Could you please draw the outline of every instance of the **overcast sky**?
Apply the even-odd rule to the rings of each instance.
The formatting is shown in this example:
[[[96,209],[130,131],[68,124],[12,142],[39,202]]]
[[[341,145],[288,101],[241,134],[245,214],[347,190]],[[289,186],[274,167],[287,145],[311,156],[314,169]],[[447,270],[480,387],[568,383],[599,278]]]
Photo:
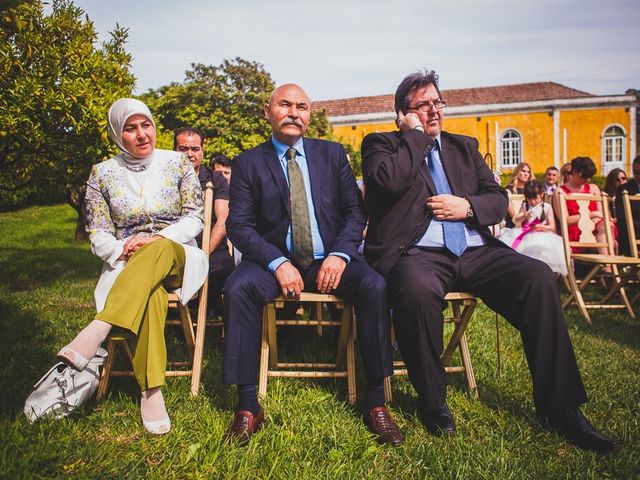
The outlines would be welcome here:
[[[445,0],[436,2],[425,0],[330,0],[289,2],[281,0],[75,0],[94,22],[101,39],[105,39],[116,24],[129,28],[128,51],[133,54],[132,68],[137,80],[136,94],[184,79],[184,73],[191,63],[218,65],[225,59],[238,57],[262,63],[277,84],[288,82],[300,83],[314,100],[392,93],[403,76],[422,67],[434,68],[440,75],[440,84],[443,89],[499,85],[537,81],[553,81],[598,95],[622,94],[629,88],[640,89],[640,1],[636,0],[522,0]]]

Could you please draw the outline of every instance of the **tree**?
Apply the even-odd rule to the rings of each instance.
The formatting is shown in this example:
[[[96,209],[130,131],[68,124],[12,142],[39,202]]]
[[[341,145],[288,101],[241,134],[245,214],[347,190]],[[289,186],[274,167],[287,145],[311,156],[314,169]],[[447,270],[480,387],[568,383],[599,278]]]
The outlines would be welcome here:
[[[117,26],[108,41],[96,48],[97,36],[93,24],[81,9],[68,0],[53,0],[50,15],[45,15],[41,2],[26,2],[0,13],[0,137],[0,207],[20,205],[27,199],[65,198],[78,213],[76,239],[85,238],[82,208],[84,188],[91,166],[114,153],[106,132],[106,114],[111,103],[121,96],[130,96],[135,80],[129,69],[130,56],[125,50],[128,31]]]

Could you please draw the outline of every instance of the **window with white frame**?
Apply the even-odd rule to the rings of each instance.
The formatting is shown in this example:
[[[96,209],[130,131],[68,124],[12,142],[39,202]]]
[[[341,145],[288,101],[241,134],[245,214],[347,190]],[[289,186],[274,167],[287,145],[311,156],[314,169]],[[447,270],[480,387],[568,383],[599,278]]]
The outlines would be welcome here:
[[[506,130],[501,137],[501,153],[502,167],[514,167],[522,161],[521,150],[521,136],[516,130]]]
[[[605,164],[619,163],[623,163],[624,159],[624,147],[625,137],[624,132],[620,126],[611,126],[604,132],[603,141],[603,156]]]

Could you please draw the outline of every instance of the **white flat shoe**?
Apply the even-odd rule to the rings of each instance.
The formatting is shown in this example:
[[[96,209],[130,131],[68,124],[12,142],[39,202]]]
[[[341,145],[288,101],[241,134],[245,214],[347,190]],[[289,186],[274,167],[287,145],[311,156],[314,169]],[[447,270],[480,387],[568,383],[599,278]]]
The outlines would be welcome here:
[[[68,346],[64,346],[57,354],[57,359],[65,364],[70,367],[78,371],[83,371],[91,360],[86,358]]]
[[[144,428],[150,433],[156,435],[160,435],[168,433],[171,427],[170,417],[165,417],[167,418],[156,421],[148,421],[142,418]]]

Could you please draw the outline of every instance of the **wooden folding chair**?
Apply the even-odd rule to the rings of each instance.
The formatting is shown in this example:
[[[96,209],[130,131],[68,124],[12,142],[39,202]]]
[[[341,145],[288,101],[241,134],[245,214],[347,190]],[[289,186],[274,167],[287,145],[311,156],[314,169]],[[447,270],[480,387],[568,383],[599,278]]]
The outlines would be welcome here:
[[[315,304],[316,312],[316,318],[307,320],[301,319],[276,319],[276,311],[284,308],[286,302],[297,302],[298,300],[280,296],[264,307],[263,312],[261,350],[258,393],[265,398],[267,394],[267,382],[269,377],[318,378],[347,378],[348,398],[349,402],[354,404],[356,399],[354,328],[353,306],[337,296],[329,294],[302,292],[299,301],[305,304]],[[277,330],[278,326],[291,326],[340,327],[335,363],[307,362],[282,362],[278,360],[277,337]],[[341,313],[340,321],[324,320],[318,307],[324,303],[332,303]]]
[[[479,397],[477,386],[475,379],[466,334],[466,329],[474,311],[477,305],[477,301],[476,297],[468,293],[456,292],[449,292],[444,299],[450,303],[452,315],[444,319],[445,323],[454,323],[454,329],[442,356],[442,361],[445,367],[445,373],[464,373],[467,383],[469,391],[477,398]],[[394,375],[407,375],[407,370],[403,360],[394,360]],[[392,399],[392,394],[390,381],[390,377],[386,377],[384,386],[385,388],[385,400],[389,403]],[[462,366],[452,366],[453,355],[457,348],[460,353]],[[392,338],[395,336],[392,328]]]
[[[167,361],[166,377],[191,377],[191,394],[195,396],[198,394],[201,374],[206,324],[208,275],[204,283],[193,299],[198,299],[197,318],[195,326],[188,306],[182,304],[177,293],[171,291],[168,296],[168,309],[177,309],[179,316],[179,320],[167,320],[166,325],[181,325],[184,334],[190,361]],[[127,342],[129,336],[121,334],[114,334],[109,336],[107,349],[108,357],[103,367],[96,398],[101,401],[105,394],[111,377],[133,377],[135,373],[131,370],[115,370],[114,365],[117,351],[120,350],[131,365],[133,356]],[[205,188],[204,200],[205,206],[204,213],[205,223],[202,236],[202,249],[209,258],[209,244],[211,228],[211,218],[213,199],[213,186],[210,181]]]
[[[574,194],[568,195],[559,188],[558,194],[561,228],[568,273],[567,281],[570,292],[569,296],[563,304],[563,308],[567,308],[574,301],[586,322],[591,323],[588,309],[626,309],[632,319],[636,317],[630,304],[624,287],[628,281],[620,276],[620,268],[627,266],[633,267],[640,264],[640,259],[616,255],[614,251],[614,240],[611,228],[610,216],[606,192],[600,195],[588,194]],[[599,275],[604,274],[604,267],[609,267],[611,271],[607,276],[613,279],[613,283],[599,301],[585,302],[582,292]],[[578,224],[581,234],[577,241],[570,241],[568,231],[568,214],[567,201],[577,201],[580,209],[580,220]],[[589,215],[589,206],[590,202],[597,202],[603,213],[603,220],[606,238],[604,242],[595,239],[593,232],[595,226]],[[580,281],[576,278],[575,269],[575,262],[580,262],[591,267],[589,273]],[[574,253],[572,247],[585,249],[605,248],[607,253]],[[618,293],[622,303],[616,304],[608,302]]]

